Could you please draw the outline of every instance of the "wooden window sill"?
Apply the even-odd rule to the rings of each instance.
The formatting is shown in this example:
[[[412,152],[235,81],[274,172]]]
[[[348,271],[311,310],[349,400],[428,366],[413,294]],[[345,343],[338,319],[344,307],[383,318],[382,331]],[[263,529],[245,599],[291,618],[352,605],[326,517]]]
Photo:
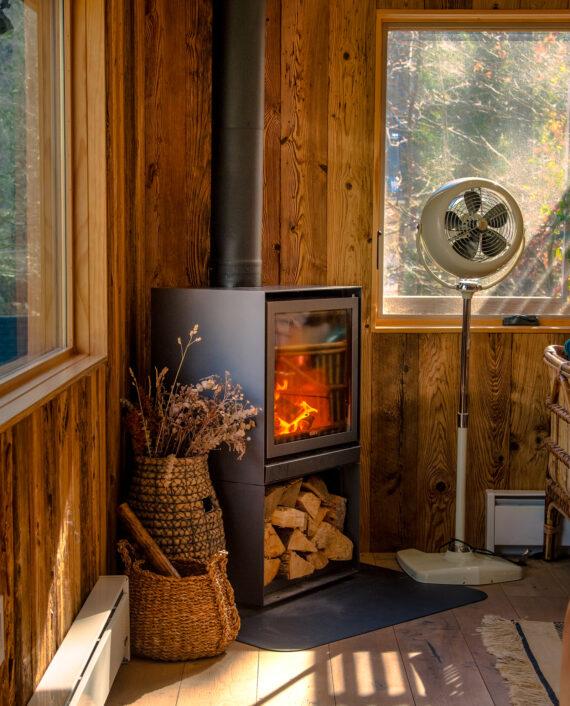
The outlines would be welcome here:
[[[439,320],[435,318],[423,320],[411,318],[407,320],[401,318],[387,319],[378,319],[373,327],[373,333],[435,333],[440,332],[445,333],[460,332],[462,327],[461,317],[453,317],[451,321]],[[471,319],[470,332],[517,333],[539,334],[550,333],[570,333],[570,322],[567,318],[563,322],[545,318],[539,326],[506,326],[502,324],[500,319],[483,320]]]
[[[82,377],[88,374],[106,361],[106,356],[101,355],[73,354],[62,362],[35,376],[0,396],[0,433],[20,420],[47,402]]]

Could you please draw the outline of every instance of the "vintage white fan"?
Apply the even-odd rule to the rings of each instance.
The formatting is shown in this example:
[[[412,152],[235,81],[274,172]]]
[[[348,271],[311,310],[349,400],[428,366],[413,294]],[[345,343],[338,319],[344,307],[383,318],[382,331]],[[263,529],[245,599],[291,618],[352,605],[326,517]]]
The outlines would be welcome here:
[[[460,394],[457,427],[456,508],[454,541],[445,552],[427,553],[414,549],[406,549],[397,553],[397,560],[404,570],[416,580],[429,583],[478,585],[519,579],[522,575],[521,567],[497,557],[471,551],[465,544],[465,506],[467,449],[469,333],[472,297],[475,292],[492,287],[507,276],[519,260],[524,248],[524,227],[521,211],[511,194],[503,187],[487,179],[467,178],[447,183],[432,194],[423,209],[417,235],[417,246],[421,261],[431,276],[442,284],[459,292],[463,298]]]

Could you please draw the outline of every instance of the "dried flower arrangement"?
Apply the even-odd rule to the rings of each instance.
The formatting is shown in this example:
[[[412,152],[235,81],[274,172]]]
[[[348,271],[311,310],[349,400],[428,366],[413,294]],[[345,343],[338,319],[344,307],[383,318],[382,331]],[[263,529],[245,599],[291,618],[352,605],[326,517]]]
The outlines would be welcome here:
[[[169,369],[155,370],[154,382],[149,376],[146,387],[140,384],[131,369],[130,373],[136,393],[136,404],[126,400],[121,401],[126,410],[126,424],[130,434],[135,455],[153,458],[162,458],[172,455],[183,458],[206,454],[225,445],[241,459],[245,451],[249,431],[256,426],[254,418],[260,410],[246,400],[241,386],[232,382],[230,373],[226,371],[224,378],[212,375],[194,384],[183,384],[179,382],[179,375],[190,348],[201,341],[197,325],[190,331],[186,344],[179,338],[177,342],[180,347],[180,361],[173,380],[168,386],[166,379]]]

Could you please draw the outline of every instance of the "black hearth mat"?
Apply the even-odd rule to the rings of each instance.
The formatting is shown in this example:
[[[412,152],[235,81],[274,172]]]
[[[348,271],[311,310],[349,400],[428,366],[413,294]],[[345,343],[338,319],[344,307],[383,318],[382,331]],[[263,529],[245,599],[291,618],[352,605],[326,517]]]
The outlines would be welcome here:
[[[338,582],[263,609],[240,609],[241,625],[238,641],[264,649],[278,651],[293,651],[307,649],[479,601],[488,597],[484,592],[463,586],[422,584],[415,581],[402,572],[362,564],[357,574]]]

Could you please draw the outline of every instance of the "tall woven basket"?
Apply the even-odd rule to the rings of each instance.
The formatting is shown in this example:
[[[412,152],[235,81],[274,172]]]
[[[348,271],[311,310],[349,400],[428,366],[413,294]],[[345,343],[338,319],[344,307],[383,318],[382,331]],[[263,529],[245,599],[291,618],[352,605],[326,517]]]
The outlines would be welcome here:
[[[217,553],[206,562],[174,562],[182,578],[160,575],[142,567],[143,561],[134,558],[132,546],[125,540],[121,540],[118,549],[125,565],[125,572],[129,578],[129,591],[131,626],[131,645],[134,654],[156,660],[179,661],[215,656],[223,652],[236,637],[240,627],[240,620],[235,604],[233,591],[226,575],[227,553],[223,551]]]
[[[138,458],[132,478],[128,502],[132,509],[166,555],[170,560],[206,561],[217,552],[225,549],[225,540],[221,510],[208,471],[207,455],[187,458],[178,458],[172,455],[165,458]]]

